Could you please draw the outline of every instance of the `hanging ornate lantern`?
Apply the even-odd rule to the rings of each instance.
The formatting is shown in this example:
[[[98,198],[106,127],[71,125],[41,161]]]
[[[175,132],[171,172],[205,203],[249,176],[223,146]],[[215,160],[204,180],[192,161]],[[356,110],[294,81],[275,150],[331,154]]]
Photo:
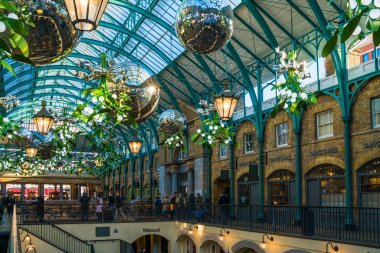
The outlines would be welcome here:
[[[37,113],[33,116],[33,119],[36,129],[40,134],[45,135],[48,133],[54,122],[54,118],[46,109],[46,101],[42,101],[42,109]]]
[[[105,10],[108,0],[64,0],[69,13],[72,22],[74,26],[77,30],[86,31],[90,31],[95,30]]]
[[[219,116],[221,120],[230,120],[232,117],[235,109],[239,100],[239,97],[235,96],[235,94],[231,91],[229,87],[230,81],[229,79],[224,79],[222,82],[224,86],[224,90],[216,96],[215,96],[214,100],[214,104]]]
[[[25,153],[26,153],[28,157],[33,158],[37,155],[38,149],[38,148],[31,146],[29,146],[25,148]]]
[[[182,45],[187,49],[200,54],[205,54],[216,51],[223,47],[230,39],[233,33],[233,18],[234,16],[232,7],[224,0],[186,0],[181,5],[177,14],[176,21],[176,30],[178,38]]]
[[[178,111],[174,109],[168,109],[166,110],[160,114],[158,121],[159,129],[167,134],[173,134],[181,130],[183,127],[185,123],[185,117]]]
[[[142,145],[143,144],[141,140],[136,137],[133,138],[133,139],[129,141],[129,144],[128,142],[131,151],[134,155],[138,154],[140,152]]]

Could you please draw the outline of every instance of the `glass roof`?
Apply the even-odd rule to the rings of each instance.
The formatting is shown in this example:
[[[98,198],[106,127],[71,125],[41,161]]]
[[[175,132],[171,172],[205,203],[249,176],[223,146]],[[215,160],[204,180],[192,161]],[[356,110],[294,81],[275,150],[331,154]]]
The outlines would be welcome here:
[[[174,30],[175,17],[181,1],[175,0],[110,0],[98,28],[94,31],[84,33],[71,55],[57,63],[48,66],[34,67],[12,62],[16,72],[16,78],[7,71],[3,76],[4,94],[9,95],[14,94],[22,100],[22,104],[15,110],[8,112],[12,118],[25,121],[39,109],[42,100],[46,100],[53,110],[59,112],[66,110],[72,111],[78,103],[86,101],[81,91],[91,86],[96,86],[97,82],[85,82],[77,77],[79,62],[82,58],[90,60],[93,64],[97,64],[100,53],[106,53],[109,59],[116,59],[120,62],[127,61],[133,61],[140,64],[146,68],[150,74],[156,75],[160,82],[162,93],[159,112],[173,105],[173,97],[179,101],[194,105],[198,103],[197,98],[207,96],[211,93],[215,85],[215,80],[221,80],[227,74],[235,79],[237,93],[243,94],[246,90],[247,81],[239,68],[236,57],[232,55],[230,50],[222,49],[215,53],[200,56],[201,60],[194,54],[185,50],[178,40]],[[243,64],[247,69],[251,85],[255,85],[256,79],[256,67],[259,58],[266,66],[263,81],[272,80],[271,66],[273,59],[273,49],[267,38],[268,31],[261,27],[257,19],[245,5],[239,0],[228,0],[234,9],[234,35],[230,42]],[[313,25],[318,23],[304,0],[259,0],[254,1],[280,46],[290,45],[293,40],[306,34],[317,28]],[[329,5],[327,1],[318,1],[327,20],[335,19],[339,11],[336,6]],[[290,3],[299,8],[294,13],[294,29],[290,25],[289,13],[294,10]],[[301,58],[305,58],[311,46],[305,46],[301,54]],[[345,6],[345,1],[340,1],[340,6]]]

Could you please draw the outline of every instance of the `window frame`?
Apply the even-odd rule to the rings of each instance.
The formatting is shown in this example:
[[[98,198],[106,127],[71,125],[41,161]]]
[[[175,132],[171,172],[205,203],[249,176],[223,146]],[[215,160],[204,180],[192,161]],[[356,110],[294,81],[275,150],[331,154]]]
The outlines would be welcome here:
[[[227,157],[227,145],[225,143],[219,142],[219,159],[226,159]],[[226,150],[223,152],[225,152],[224,156],[223,154],[222,156],[222,150]],[[223,147],[225,148],[222,148]]]
[[[276,146],[277,148],[286,147],[289,145],[289,133],[288,122],[284,122],[280,123],[275,126],[276,136]],[[278,136],[279,131],[278,130],[281,125],[286,125],[286,136],[287,136],[286,140],[287,140],[286,144],[279,144],[279,134]]]
[[[375,115],[374,110],[375,108],[374,103],[375,101],[379,101],[380,104],[380,97],[374,97],[372,98],[371,99],[370,105],[371,111],[371,126],[373,129],[380,128],[380,123],[379,125],[375,125]],[[379,113],[380,115],[380,110]]]
[[[254,136],[254,132],[252,131],[250,132],[244,133],[243,137],[244,147],[244,154],[250,154],[254,153],[255,148],[254,145],[254,140],[255,142]],[[251,134],[252,134],[252,150],[247,150],[247,139],[246,137]]]
[[[333,110],[331,109],[329,110],[328,110],[316,113],[316,125],[317,139],[319,140],[329,138],[334,136],[334,129],[333,125],[334,121],[333,118],[334,120]],[[332,133],[327,135],[320,136],[319,114],[320,115],[324,114],[332,112],[331,113],[331,117],[332,121],[329,123],[327,123],[332,125]],[[328,124],[324,124],[324,126],[326,125]]]

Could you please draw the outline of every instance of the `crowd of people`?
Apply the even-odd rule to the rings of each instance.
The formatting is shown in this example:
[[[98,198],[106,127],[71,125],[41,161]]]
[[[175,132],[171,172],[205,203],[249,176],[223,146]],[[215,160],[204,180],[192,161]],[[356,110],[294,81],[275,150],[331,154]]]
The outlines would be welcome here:
[[[177,219],[182,220],[187,219],[191,219],[199,221],[206,221],[214,215],[219,216],[223,223],[226,223],[229,215],[229,207],[228,209],[229,199],[227,193],[220,194],[216,207],[211,205],[211,199],[203,197],[200,193],[188,195],[176,192],[169,197],[168,194],[158,195],[153,202],[148,201],[153,215],[160,219]],[[131,214],[131,208],[135,207],[144,202],[136,201],[133,197],[130,203],[126,203],[117,191],[116,195],[110,193],[108,199],[104,199],[102,194],[99,194],[95,197],[90,197],[85,191],[79,199],[79,204],[80,209],[78,213],[82,221],[89,221],[89,214],[95,215],[98,222],[121,220],[126,220],[126,214]],[[4,197],[0,192],[0,207],[1,223],[5,223],[6,217],[11,218],[14,206],[16,202],[13,194],[10,190]],[[44,198],[41,194],[31,205],[35,205],[35,212],[40,222],[43,222],[45,217],[45,203]],[[4,212],[7,211],[7,216]]]

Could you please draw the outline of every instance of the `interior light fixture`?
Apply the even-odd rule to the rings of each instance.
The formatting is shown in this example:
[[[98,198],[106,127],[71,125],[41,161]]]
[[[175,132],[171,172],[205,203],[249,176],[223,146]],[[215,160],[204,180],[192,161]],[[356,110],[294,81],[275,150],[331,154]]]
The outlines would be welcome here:
[[[266,237],[269,241],[273,241],[274,240],[273,236],[269,236],[268,234],[263,234],[262,238],[262,242],[260,243],[260,247],[264,249],[266,248],[266,244],[265,239]]]
[[[40,134],[45,135],[48,133],[52,126],[54,122],[54,118],[46,108],[46,101],[42,101],[42,107],[40,111],[33,116],[33,119],[36,129]]]
[[[143,144],[141,140],[136,136],[128,142],[129,147],[132,153],[133,154],[135,155],[139,153],[141,149],[142,145]]]
[[[223,79],[222,83],[224,87],[223,91],[216,96],[215,95],[214,101],[214,105],[216,109],[221,120],[223,120],[227,121],[231,119],[233,115],[235,109],[239,100],[239,97],[234,94],[230,89],[229,87],[230,83],[230,79]]]
[[[223,241],[224,237],[223,239],[223,232],[228,235],[230,234],[230,231],[225,229],[226,228],[222,228],[220,229],[219,240],[222,241]]]
[[[329,253],[329,245],[331,248],[332,249],[336,252],[340,251],[339,250],[339,247],[335,244],[334,246],[332,242],[328,242],[326,245],[326,246],[325,250],[326,249],[325,253]]]
[[[84,31],[90,31],[94,30],[98,26],[99,22],[102,17],[106,7],[108,0],[65,0],[65,2],[69,15],[71,19],[72,23],[77,30]]]

